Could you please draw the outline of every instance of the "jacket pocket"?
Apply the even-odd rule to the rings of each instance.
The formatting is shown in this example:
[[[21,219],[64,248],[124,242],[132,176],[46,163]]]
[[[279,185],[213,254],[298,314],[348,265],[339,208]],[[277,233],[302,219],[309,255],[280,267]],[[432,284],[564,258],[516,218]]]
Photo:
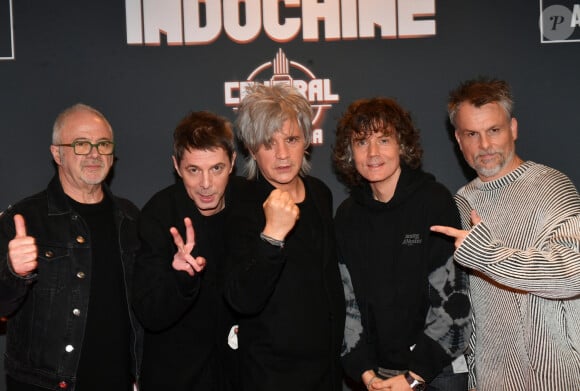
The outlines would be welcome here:
[[[37,271],[38,275],[37,282],[33,289],[36,294],[49,295],[49,296],[58,294],[65,288],[67,280],[71,272],[71,261],[70,257],[71,249],[66,247],[47,244],[38,244],[38,266]]]

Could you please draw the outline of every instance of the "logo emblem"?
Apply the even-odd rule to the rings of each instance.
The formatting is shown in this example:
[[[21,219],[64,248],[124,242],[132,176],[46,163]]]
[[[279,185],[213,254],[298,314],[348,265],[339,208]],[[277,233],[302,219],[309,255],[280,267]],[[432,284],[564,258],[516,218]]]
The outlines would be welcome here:
[[[319,78],[307,67],[297,62],[289,60],[283,51],[279,49],[273,60],[260,65],[250,72],[245,81],[229,81],[224,83],[225,95],[225,104],[236,111],[241,101],[244,97],[246,88],[256,83],[262,83],[266,85],[285,84],[291,85],[300,91],[311,104],[313,111],[313,134],[311,142],[314,146],[323,144],[324,136],[322,127],[325,111],[331,108],[333,104],[339,102],[339,95],[332,92],[331,79]]]
[[[413,246],[422,244],[423,241],[420,234],[416,233],[411,233],[409,234],[405,234],[405,235],[401,244],[401,245],[410,247]]]
[[[557,1],[541,0],[541,7],[542,11],[540,17],[541,43],[580,42],[580,2],[577,0],[575,5],[572,1]]]

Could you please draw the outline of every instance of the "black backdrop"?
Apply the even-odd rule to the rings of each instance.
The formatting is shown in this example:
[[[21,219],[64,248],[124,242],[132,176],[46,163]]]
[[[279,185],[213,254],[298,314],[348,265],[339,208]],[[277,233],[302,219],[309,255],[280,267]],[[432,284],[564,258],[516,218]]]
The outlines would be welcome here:
[[[56,2],[25,0],[0,0],[0,210],[45,186],[54,172],[49,152],[52,124],[59,111],[78,101],[95,106],[107,116],[115,130],[117,159],[111,181],[114,192],[130,199],[141,207],[154,192],[174,181],[171,160],[171,133],[178,120],[191,110],[210,110],[233,120],[236,114],[225,104],[224,82],[245,80],[259,65],[272,60],[280,48],[290,61],[309,69],[317,78],[331,80],[331,91],[340,98],[328,106],[319,125],[324,135],[324,143],[312,149],[313,175],[321,177],[333,190],[336,206],[345,196],[345,190],[332,173],[330,155],[336,121],[349,103],[357,98],[381,95],[394,97],[411,112],[420,130],[425,151],[424,168],[433,173],[454,192],[474,174],[463,165],[452,138],[446,115],[446,98],[449,90],[462,80],[482,75],[504,78],[512,84],[516,100],[516,116],[519,121],[518,153],[524,158],[550,165],[568,174],[576,184],[580,183],[580,168],[578,164],[580,91],[580,43],[573,40],[580,35],[580,25],[565,42],[541,42],[540,17],[544,9],[555,4],[572,8],[574,1],[510,0],[468,1],[462,0],[398,0],[399,3],[435,4],[435,14],[421,17],[436,24],[436,34],[422,37],[383,39],[377,27],[372,38],[325,39],[325,21],[319,22],[320,38],[306,41],[301,34],[284,42],[275,41],[263,32],[249,42],[236,42],[223,32],[211,43],[191,45],[169,44],[163,34],[159,45],[127,43],[126,4],[122,1],[63,0]],[[163,8],[164,0],[128,0],[127,4],[159,3],[158,9]],[[396,0],[372,0],[379,4],[397,4]],[[291,10],[292,16],[300,15],[300,8]]]

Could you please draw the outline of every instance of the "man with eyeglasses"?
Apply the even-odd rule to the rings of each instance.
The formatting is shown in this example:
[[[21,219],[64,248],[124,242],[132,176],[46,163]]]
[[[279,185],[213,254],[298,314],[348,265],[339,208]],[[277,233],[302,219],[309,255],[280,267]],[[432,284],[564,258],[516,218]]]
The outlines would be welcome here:
[[[130,278],[136,251],[139,245],[136,224],[139,210],[129,201],[113,196],[104,181],[113,165],[114,141],[112,127],[100,112],[89,106],[77,104],[61,112],[55,121],[50,150],[58,172],[44,191],[23,200],[6,211],[0,218],[0,291],[0,313],[9,316],[5,359],[7,391],[76,390],[88,391],[92,390],[129,391],[138,372],[137,365],[142,332],[129,308]]]

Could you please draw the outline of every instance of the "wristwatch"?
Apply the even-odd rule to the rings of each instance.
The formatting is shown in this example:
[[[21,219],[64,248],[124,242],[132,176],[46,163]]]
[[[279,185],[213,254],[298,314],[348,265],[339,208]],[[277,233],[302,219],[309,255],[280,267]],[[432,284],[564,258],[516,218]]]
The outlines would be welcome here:
[[[417,379],[413,378],[408,371],[404,374],[406,380],[408,383],[411,389],[415,391],[422,391],[426,390],[426,383]]]

